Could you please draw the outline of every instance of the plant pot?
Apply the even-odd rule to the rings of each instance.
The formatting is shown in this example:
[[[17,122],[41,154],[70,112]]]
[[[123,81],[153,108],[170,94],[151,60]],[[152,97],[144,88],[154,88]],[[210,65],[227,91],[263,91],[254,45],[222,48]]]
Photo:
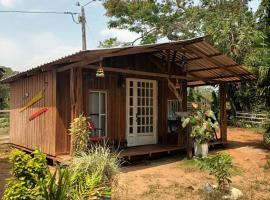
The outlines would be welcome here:
[[[194,152],[195,156],[202,157],[206,157],[208,154],[208,143],[198,144],[199,143],[194,143]]]

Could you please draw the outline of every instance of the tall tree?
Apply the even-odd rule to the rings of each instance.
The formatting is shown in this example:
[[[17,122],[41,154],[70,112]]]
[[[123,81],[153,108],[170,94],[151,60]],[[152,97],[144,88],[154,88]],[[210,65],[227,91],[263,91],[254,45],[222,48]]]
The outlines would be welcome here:
[[[257,19],[253,12],[249,9],[248,4],[249,0],[199,0],[195,3],[191,0],[171,0],[159,1],[151,0],[145,1],[135,0],[131,1],[121,0],[106,0],[104,6],[110,19],[108,24],[109,28],[127,29],[141,35],[138,39],[130,42],[133,44],[140,39],[140,43],[155,43],[158,39],[166,37],[169,40],[177,40],[200,36],[208,35],[208,40],[218,48],[221,52],[230,56],[240,64],[245,64],[246,58],[250,53],[254,44],[257,39],[262,37],[262,32],[257,29],[256,20]],[[257,102],[255,98],[252,101],[244,102],[245,98],[238,98],[246,96],[255,97],[253,93],[255,84],[249,84],[252,89],[243,94],[235,93],[236,90],[240,91],[246,89],[246,83],[242,84],[234,84],[229,86],[229,100],[234,110],[249,109],[253,107],[253,104]]]

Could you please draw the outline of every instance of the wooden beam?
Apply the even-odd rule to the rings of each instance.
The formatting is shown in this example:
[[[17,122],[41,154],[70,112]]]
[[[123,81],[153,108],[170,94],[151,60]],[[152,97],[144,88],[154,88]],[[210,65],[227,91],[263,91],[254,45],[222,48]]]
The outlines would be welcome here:
[[[188,45],[184,47],[191,51],[198,55],[198,56],[202,57],[206,60],[220,67],[226,71],[227,71],[233,75],[237,76],[238,78],[242,79],[242,77],[237,74],[237,73],[233,71],[229,68],[227,68],[227,66],[223,64],[218,61],[215,60],[211,57],[209,57],[196,47],[192,45],[191,47],[191,45]]]
[[[191,61],[203,59],[203,57],[195,57],[197,58],[193,58],[187,59],[187,61]],[[222,53],[218,53],[210,55],[207,57],[215,57],[223,55]]]
[[[191,72],[197,72],[206,71],[220,69],[224,67],[219,66],[217,67],[210,68],[196,69],[192,70],[192,69],[187,71],[188,73]],[[237,64],[232,64],[234,65],[226,65],[226,68],[236,67],[237,66],[241,66]]]
[[[221,138],[222,142],[227,142],[227,119],[226,102],[226,83],[225,85],[224,83],[219,85],[220,101],[220,130]]]
[[[170,76],[167,74],[159,73],[142,71],[126,69],[126,68],[108,67],[103,67],[103,68],[106,74],[106,71],[113,72],[130,74],[139,75],[151,76],[156,77],[164,78],[168,78]],[[88,65],[88,63],[86,62],[81,62],[79,63],[74,63],[70,65],[65,66],[65,70],[71,69],[74,68],[79,68],[77,67],[83,68],[97,70],[98,68],[98,66],[94,65]],[[170,77],[175,78],[181,80],[185,80],[188,78],[185,76],[177,75],[173,75]],[[60,69],[57,72],[63,71]]]

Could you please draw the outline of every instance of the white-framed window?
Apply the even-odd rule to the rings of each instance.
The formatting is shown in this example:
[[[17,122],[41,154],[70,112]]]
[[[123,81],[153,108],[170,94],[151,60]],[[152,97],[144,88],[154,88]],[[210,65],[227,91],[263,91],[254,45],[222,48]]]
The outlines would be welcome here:
[[[106,91],[91,91],[89,95],[89,113],[91,120],[94,124],[95,127],[94,132],[93,134],[99,136],[106,136],[107,134],[107,95]]]

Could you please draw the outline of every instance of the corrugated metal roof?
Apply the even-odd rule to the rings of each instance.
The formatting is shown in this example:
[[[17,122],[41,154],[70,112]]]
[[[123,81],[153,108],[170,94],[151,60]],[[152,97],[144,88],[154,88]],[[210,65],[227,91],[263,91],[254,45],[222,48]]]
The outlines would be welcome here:
[[[186,68],[188,84],[190,86],[213,84],[220,82],[224,82],[247,81],[256,79],[255,75],[247,71],[243,66],[239,65],[229,57],[222,54],[210,44],[204,40],[204,37],[203,37],[186,40],[156,44],[145,45],[126,47],[122,47],[81,51],[58,59],[48,63],[45,63],[34,68],[7,78],[1,81],[1,83],[9,83],[21,77],[31,75],[39,72],[53,69],[57,69],[70,64],[87,60],[89,63],[98,59],[101,57],[111,57],[125,55],[129,55],[141,53],[150,53],[160,59],[168,59],[168,49],[170,54],[169,59],[173,59],[173,54],[175,54],[174,62],[179,63],[184,57],[187,62]]]

